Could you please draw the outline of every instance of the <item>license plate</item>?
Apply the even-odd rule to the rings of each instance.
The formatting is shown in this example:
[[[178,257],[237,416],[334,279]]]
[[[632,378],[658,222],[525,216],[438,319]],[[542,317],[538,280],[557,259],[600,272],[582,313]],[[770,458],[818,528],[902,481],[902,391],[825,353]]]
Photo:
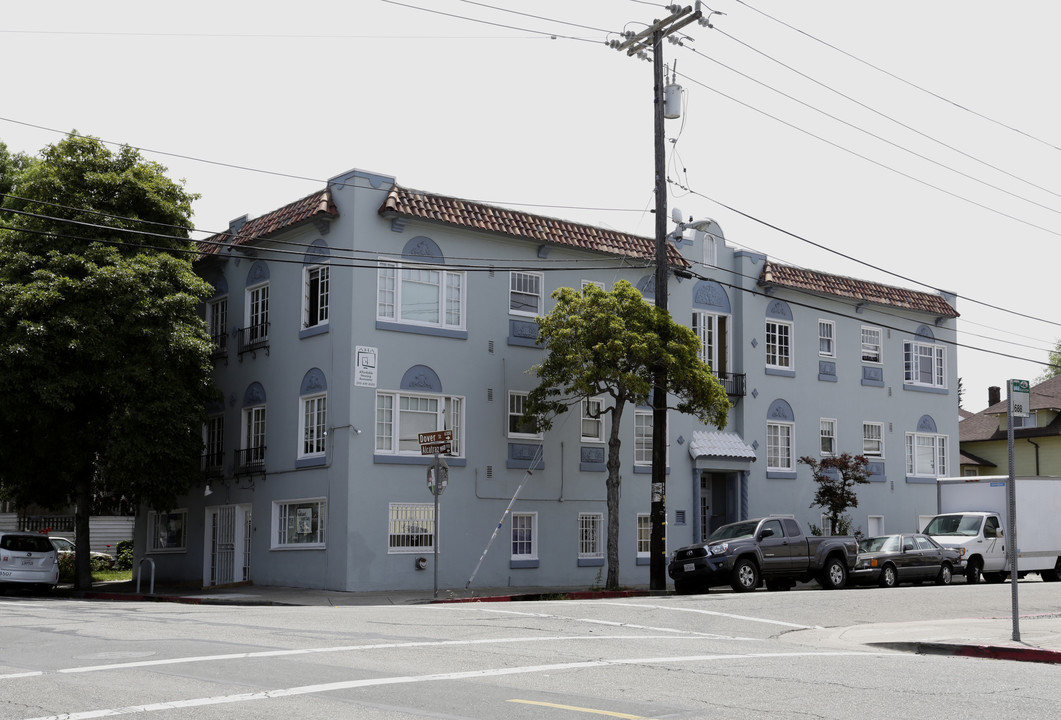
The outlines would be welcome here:
[[[34,566],[36,562],[32,559],[25,558],[20,560],[20,565],[24,567],[29,566]]]
[[[693,572],[695,569],[695,564],[693,563],[685,563],[683,567],[684,572]]]

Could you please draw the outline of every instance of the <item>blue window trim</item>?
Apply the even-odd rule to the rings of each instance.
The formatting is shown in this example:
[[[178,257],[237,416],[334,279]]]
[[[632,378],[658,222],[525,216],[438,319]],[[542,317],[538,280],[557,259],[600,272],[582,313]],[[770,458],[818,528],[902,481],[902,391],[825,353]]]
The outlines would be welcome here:
[[[577,563],[578,567],[601,567],[605,565],[604,558],[578,558]]]
[[[304,328],[299,331],[299,338],[302,339],[327,333],[329,332],[329,327],[328,323],[324,323],[308,328]]]
[[[529,560],[510,560],[510,569],[530,569],[539,567],[539,560],[535,559]]]
[[[793,471],[775,471],[768,470],[766,474],[767,479],[797,479],[797,472]]]
[[[397,454],[393,455],[387,454],[373,454],[373,462],[376,464],[397,464],[426,466],[434,462],[433,456],[425,456]],[[447,456],[443,456],[450,467],[465,467],[467,464],[467,459],[462,457]]]
[[[298,469],[327,466],[327,459],[324,455],[317,457],[312,457],[296,459],[295,464],[295,468]]]
[[[765,374],[770,375],[785,377],[795,377],[797,373],[793,370],[790,370],[778,368],[770,367],[765,367]]]
[[[388,321],[376,320],[376,330],[384,330],[431,336],[467,340],[469,331],[425,326],[413,325]]]
[[[903,387],[904,391],[920,392],[924,393],[945,395],[949,393],[949,389],[928,386],[918,385],[904,383]]]
[[[633,465],[633,474],[652,474],[652,465]],[[670,468],[671,467],[667,466],[665,472],[666,476],[670,474]]]

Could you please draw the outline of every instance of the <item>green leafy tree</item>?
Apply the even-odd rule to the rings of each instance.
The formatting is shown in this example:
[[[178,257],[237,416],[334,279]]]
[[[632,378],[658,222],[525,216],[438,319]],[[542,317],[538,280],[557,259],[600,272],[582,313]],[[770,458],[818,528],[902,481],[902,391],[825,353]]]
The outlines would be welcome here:
[[[1036,385],[1046,381],[1060,374],[1061,374],[1061,341],[1058,341],[1054,349],[1048,353],[1048,364],[1044,369],[1042,374],[1032,383]]]
[[[0,167],[0,277],[0,420],[0,475],[7,495],[22,505],[36,504],[53,509],[75,505],[77,587],[91,585],[89,522],[93,495],[104,490],[162,510],[174,506],[177,497],[199,481],[202,424],[207,401],[217,398],[211,381],[210,342],[197,308],[210,289],[191,269],[194,246],[188,239],[193,195],[165,175],[166,169],[126,146],[113,153],[97,139],[71,135],[33,157],[9,157]]]
[[[627,281],[619,281],[609,293],[590,283],[581,292],[565,287],[554,292],[555,308],[539,320],[539,343],[549,349],[544,361],[532,369],[541,382],[529,395],[524,417],[538,430],[549,430],[555,418],[573,407],[580,410],[583,399],[610,398],[602,405],[601,414],[609,419],[606,491],[607,503],[607,589],[616,589],[619,584],[618,552],[620,479],[620,422],[627,405],[648,404],[652,393],[654,371],[661,366],[667,370],[669,396],[677,401],[672,408],[720,428],[725,426],[730,405],[725,390],[699,355],[701,342],[691,330],[673,321],[668,313],[644,301],[639,291]]]
[[[811,507],[820,507],[829,513],[831,534],[836,534],[842,523],[842,519],[848,508],[858,507],[858,500],[855,488],[859,485],[869,483],[868,458],[862,455],[843,454],[825,457],[819,461],[809,456],[799,457],[799,463],[808,465],[812,469],[813,477],[818,486]]]

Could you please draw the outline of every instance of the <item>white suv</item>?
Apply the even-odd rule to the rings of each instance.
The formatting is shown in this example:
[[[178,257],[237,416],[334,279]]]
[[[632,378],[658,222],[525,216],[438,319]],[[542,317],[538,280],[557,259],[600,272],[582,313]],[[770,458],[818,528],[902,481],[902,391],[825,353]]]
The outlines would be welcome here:
[[[57,552],[48,537],[40,534],[20,532],[0,532],[0,588],[9,587],[37,587],[49,591],[57,585],[59,572]]]

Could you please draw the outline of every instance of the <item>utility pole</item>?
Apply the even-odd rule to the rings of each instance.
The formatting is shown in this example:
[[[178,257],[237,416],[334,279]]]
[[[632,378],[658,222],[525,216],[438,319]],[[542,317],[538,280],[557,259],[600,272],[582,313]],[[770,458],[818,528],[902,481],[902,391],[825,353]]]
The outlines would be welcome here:
[[[668,7],[672,14],[663,20],[657,21],[641,32],[613,45],[617,50],[625,50],[628,56],[641,54],[650,49],[653,56],[654,86],[655,209],[655,306],[667,312],[668,306],[667,190],[665,171],[664,103],[664,68],[662,44],[664,38],[702,17],[698,1],[696,11],[690,6],[672,5]],[[652,403],[653,415],[651,494],[650,577],[650,590],[665,591],[667,586],[666,563],[666,489],[667,367],[661,366],[654,370]]]

